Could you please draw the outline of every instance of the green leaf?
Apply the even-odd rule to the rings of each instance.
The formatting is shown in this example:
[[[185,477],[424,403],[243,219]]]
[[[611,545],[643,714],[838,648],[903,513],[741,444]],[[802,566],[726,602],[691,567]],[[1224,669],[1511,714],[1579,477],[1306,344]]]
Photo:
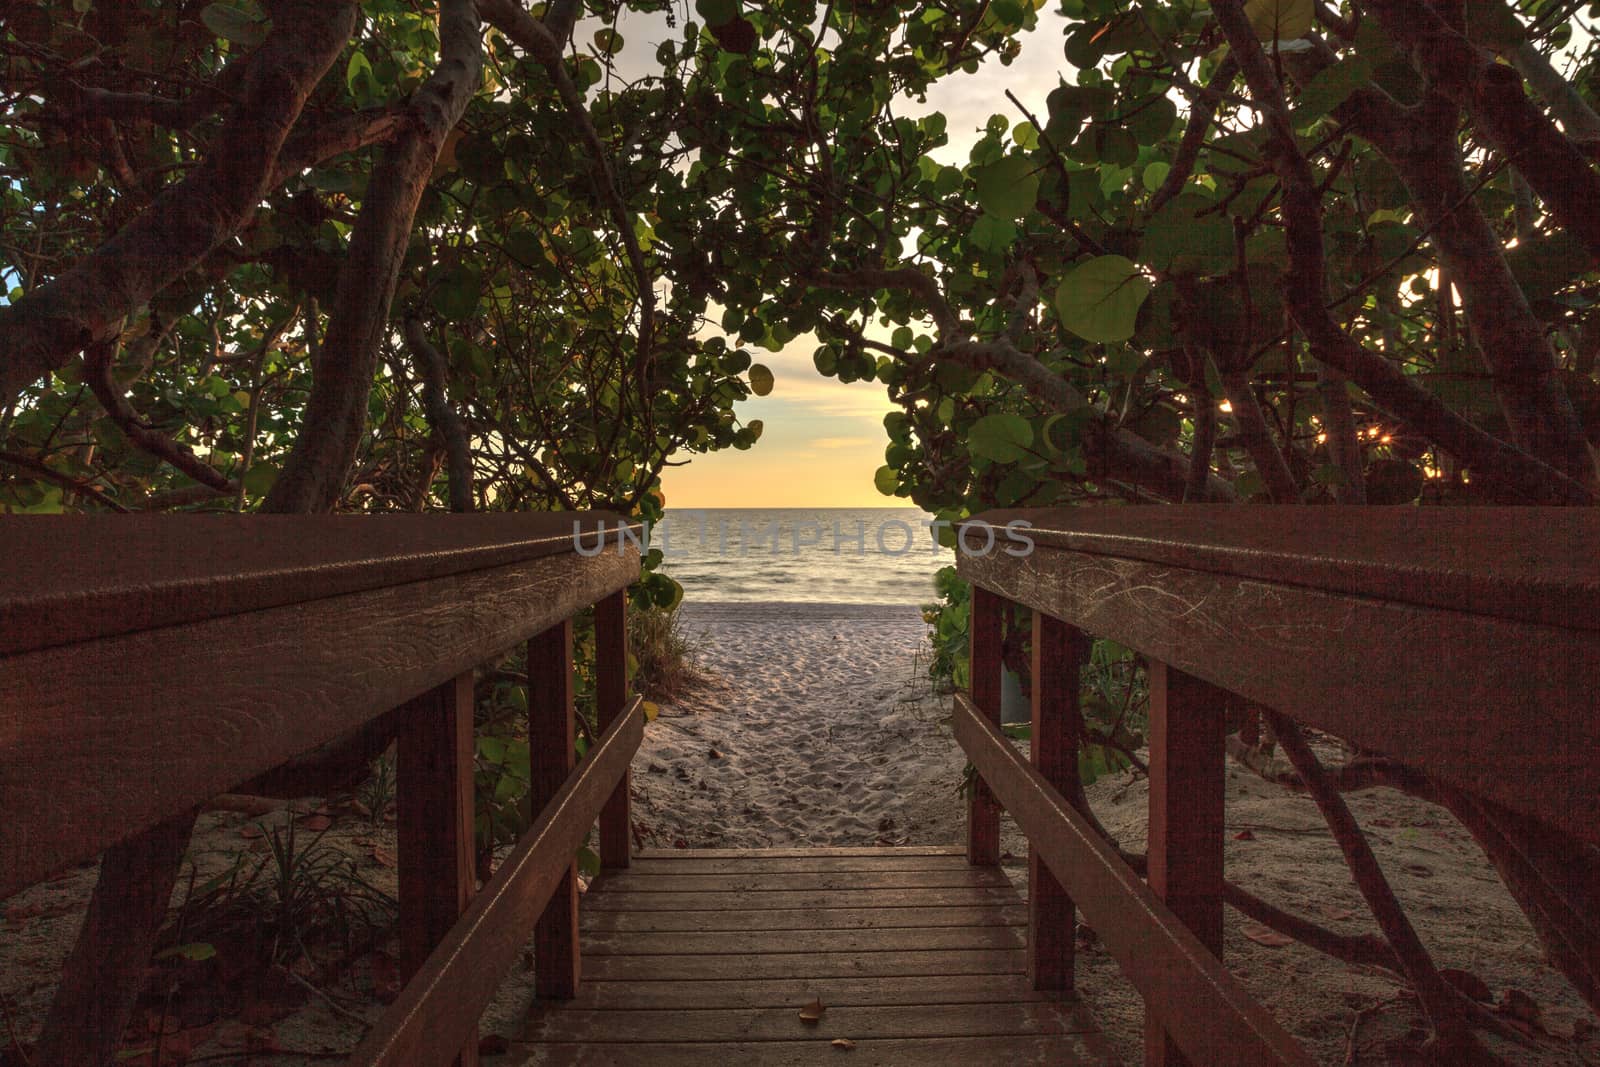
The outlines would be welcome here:
[[[1063,325],[1073,333],[1089,341],[1108,342],[1125,340],[1133,335],[1139,310],[1153,286],[1132,261],[1120,255],[1106,255],[1087,261],[1070,272],[1057,289],[1055,305]]]
[[[227,41],[252,47],[260,45],[265,39],[270,29],[270,22],[259,17],[244,7],[225,3],[214,3],[200,11],[201,22],[215,35]]]
[[[1005,251],[1017,238],[1017,228],[1014,222],[985,213],[977,219],[968,234],[969,241],[976,247],[984,251],[996,253]]]
[[[1155,192],[1164,184],[1171,170],[1170,164],[1162,161],[1148,163],[1141,175],[1141,182],[1147,191]]]
[[[898,473],[893,467],[885,465],[878,468],[874,476],[874,484],[877,490],[884,496],[895,496],[899,484]]]
[[[1304,38],[1310,30],[1314,17],[1314,0],[1248,0],[1245,6],[1245,13],[1257,35],[1263,41],[1286,41]]]
[[[708,26],[721,26],[739,16],[740,8],[738,0],[695,0],[695,10],[706,22]]]
[[[212,944],[204,942],[195,942],[173,946],[156,953],[153,958],[157,960],[180,957],[184,959],[197,962],[213,958],[217,955],[216,949]]]
[[[1034,163],[1022,156],[1009,156],[974,171],[977,200],[986,212],[1000,219],[1011,220],[1020,219],[1032,210],[1037,201],[1040,185],[1040,176]]]
[[[608,56],[613,56],[623,48],[623,38],[615,31],[609,28],[605,28],[595,32],[593,39],[598,50]]]
[[[352,52],[346,68],[345,77],[347,87],[352,93],[356,92],[355,85],[358,79],[362,79],[366,84],[370,84],[373,78],[372,66],[370,61],[363,52],[357,50]]]
[[[1526,29],[1505,0],[1465,0],[1464,7],[1466,34],[1472,42],[1496,52],[1507,52],[1513,50],[1526,39]]]
[[[1026,418],[1012,413],[994,413],[982,417],[974,423],[967,435],[968,448],[974,454],[998,462],[1013,462],[1026,456],[1034,438],[1032,426]]]
[[[754,364],[749,368],[748,375],[751,390],[754,395],[763,397],[768,395],[772,392],[775,382],[773,372],[766,366],[762,364]]]
[[[261,496],[269,492],[280,473],[279,468],[268,462],[259,462],[252,465],[243,477],[243,485],[248,494],[254,496]]]
[[[1174,270],[1180,273],[1207,272],[1228,267],[1234,257],[1234,232],[1232,222],[1220,212],[1198,213],[1213,205],[1211,201],[1199,195],[1185,194],[1167,203],[1147,224],[1139,249],[1138,260],[1158,272]]]
[[[1372,65],[1360,55],[1352,55],[1320,71],[1302,90],[1296,102],[1292,117],[1297,125],[1303,125],[1332,111],[1355,91],[1370,82],[1372,75]]]
[[[646,723],[653,723],[659,715],[660,711],[659,705],[650,701],[642,701],[641,706],[645,717]]]

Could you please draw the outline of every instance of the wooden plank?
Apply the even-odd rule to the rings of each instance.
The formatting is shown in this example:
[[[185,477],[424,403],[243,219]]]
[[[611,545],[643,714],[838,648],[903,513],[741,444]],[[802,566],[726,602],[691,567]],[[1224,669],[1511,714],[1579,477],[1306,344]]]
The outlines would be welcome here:
[[[969,686],[973,705],[997,724],[1000,720],[1001,710],[1003,616],[1006,609],[1004,601],[987,588],[975,585],[972,590],[969,626]],[[979,775],[968,796],[968,824],[967,857],[970,864],[993,866],[999,863],[999,808],[987,783]]]
[[[1069,798],[1081,794],[1078,770],[1079,734],[1082,724],[1080,672],[1089,655],[1089,639],[1080,631],[1044,612],[1033,612],[1031,652],[1032,694],[1030,745],[1030,761],[1043,779]],[[1036,989],[1064,990],[1073,988],[1075,953],[1075,905],[1033,845],[1029,845],[1029,975]]]
[[[630,868],[634,873],[667,874],[749,874],[772,871],[792,873],[823,872],[938,871],[963,867],[965,863],[964,851],[953,851],[948,853],[900,855],[780,858],[776,857],[706,858],[693,857],[672,859],[636,854]]]
[[[963,907],[913,907],[879,908],[875,907],[733,911],[642,912],[581,910],[580,925],[585,934],[674,932],[744,932],[760,930],[835,930],[916,928],[983,925],[1022,926],[1029,922],[1026,907],[1016,903],[1003,906]]]
[[[1009,878],[998,868],[974,868],[964,865],[941,869],[917,871],[877,870],[834,872],[800,872],[768,871],[743,874],[666,874],[650,872],[604,874],[591,885],[590,893],[629,892],[761,892],[834,890],[843,893],[869,892],[880,889],[976,887],[1010,886]]]
[[[1046,1035],[1092,1032],[1096,1029],[1076,1004],[1044,1001],[1023,1003],[953,1004],[934,1006],[828,1006],[822,1025],[811,1027],[798,1018],[798,1010],[807,1000],[792,1005],[765,1009],[640,1010],[584,1011],[561,1007],[534,1011],[523,1034],[527,1041],[570,1042],[599,1039],[607,1043],[721,1042],[806,1040],[825,1031],[831,1035],[869,1034],[880,1039],[925,1037]]]
[[[573,628],[570,617],[531,639],[527,646],[527,658],[531,812],[537,813],[555,798],[575,766],[575,718],[572,646]],[[578,926],[578,871],[574,856],[534,927],[535,991],[540,998],[571,998],[575,993],[582,973]]]
[[[957,693],[953,721],[956,738],[975,765],[990,778],[1001,801],[1082,910],[1089,925],[1186,1054],[1197,1064],[1278,1063],[1311,1065],[1310,1056],[1244,989],[1062,796],[1029,766],[1005,737],[962,695]]]
[[[1042,548],[1027,558],[959,558],[963,577],[1132,648],[1304,723],[1399,760],[1591,843],[1600,844],[1600,764],[1589,755],[1600,748],[1600,717],[1586,711],[1600,687],[1600,633],[1345,595],[1152,563]],[[1274,509],[1302,514],[1343,509]],[[1427,655],[1400,654],[1410,649],[1427,649]]]
[[[1016,903],[1018,898],[1013,888],[964,888],[877,890],[869,894],[854,894],[843,891],[795,892],[662,893],[646,892],[593,892],[585,894],[582,907],[593,910],[690,912],[695,911],[754,911],[768,909],[812,909],[871,906],[886,909],[937,906],[976,906]]]
[[[1148,663],[1149,693],[1149,832],[1147,881],[1150,889],[1219,961],[1223,950],[1223,857],[1226,756],[1224,743],[1226,694],[1206,683],[1156,661]],[[1145,1033],[1145,1063],[1150,1067],[1182,1067],[1188,1062],[1156,1016],[1147,1007]]]
[[[627,591],[620,589],[597,601],[594,610],[596,642],[596,700],[598,725],[603,732],[624,709],[628,691],[628,654],[626,630]],[[602,867],[608,869],[623,869],[629,866],[631,849],[630,772],[625,770],[622,778],[600,814],[599,824],[599,850]]]
[[[648,1045],[562,1044],[514,1046],[519,1054],[527,1053],[526,1067],[703,1067],[709,1064],[738,1064],[742,1067],[810,1067],[817,1064],[838,1064],[847,1054],[830,1044],[832,1030],[811,1040],[786,1042],[652,1044]],[[1004,1064],[1008,1067],[1066,1067],[1117,1062],[1097,1034],[1072,1034],[1059,1036],[956,1038],[897,1040],[858,1039],[846,1058],[851,1067],[885,1067]]]
[[[90,858],[122,837],[206,801],[437,686],[634,579],[638,572],[637,552],[631,547],[590,558],[570,554],[53,648],[0,659],[0,868],[0,898],[69,863]]]
[[[939,846],[900,846],[775,847],[771,848],[679,849],[643,849],[638,854],[641,858],[662,859],[791,859],[931,855],[965,855],[964,847],[959,845]]]
[[[477,1019],[522,949],[526,935],[550,899],[570,861],[638,747],[643,735],[643,717],[636,706],[620,717],[587,754],[557,796],[545,808],[418,973],[351,1056],[351,1066],[425,1067],[446,1062],[476,1028]]]
[[[604,523],[614,546],[619,516],[606,512],[522,512],[455,515],[298,515],[138,514],[122,516],[0,516],[0,543],[6,546],[7,566],[0,570],[0,656],[436,578],[574,552],[575,544],[592,547],[597,524]]]
[[[1027,942],[1024,928],[1001,925],[977,925],[964,927],[902,928],[814,931],[808,930],[728,932],[588,933],[584,943],[589,957],[644,955],[724,955],[734,948],[747,954],[823,952],[863,952],[950,949],[1000,949],[1023,948]]]
[[[412,981],[467,907],[475,889],[474,842],[474,797],[473,676],[470,670],[408,703],[398,716],[396,776],[400,954],[400,972],[407,982]],[[452,1047],[460,1050],[452,1060],[459,1067],[474,1067],[478,1063],[476,1023]]]
[[[1020,950],[953,950],[856,953],[801,953],[748,956],[735,951],[729,955],[599,957],[590,961],[585,980],[606,981],[803,978],[846,977],[884,977],[921,974],[1002,974],[1021,973],[1025,954]]]
[[[1593,508],[1543,507],[1392,507],[1243,509],[1229,505],[1186,505],[1181,508],[1074,507],[990,512],[973,519],[1001,526],[1015,518],[1030,523],[1027,533],[1040,550],[1062,550],[1131,559],[1277,584],[1566,627],[1600,630],[1600,615],[1592,607],[1600,598],[1600,512]]]
[[[561,1008],[614,1009],[771,1008],[806,1004],[814,997],[831,1006],[922,1005],[1015,1002],[1060,998],[1061,994],[1035,992],[1020,974],[954,975],[904,975],[887,978],[850,977],[677,981],[586,982],[574,1000],[562,1003]]]

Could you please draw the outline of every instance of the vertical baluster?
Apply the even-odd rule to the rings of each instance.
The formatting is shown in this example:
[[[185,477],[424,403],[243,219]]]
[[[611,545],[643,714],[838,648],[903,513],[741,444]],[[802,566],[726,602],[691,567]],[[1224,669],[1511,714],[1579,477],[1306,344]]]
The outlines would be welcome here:
[[[397,831],[399,851],[400,961],[402,977],[409,982],[465,909],[475,889],[474,844],[474,793],[473,676],[470,670],[407,703],[399,715],[397,747]],[[455,1060],[458,1067],[475,1067],[478,1061],[476,1036]]]
[[[531,811],[535,819],[566,782],[575,764],[574,703],[572,644],[573,624],[569,618],[529,640],[527,648]],[[567,868],[550,901],[535,924],[535,989],[539,998],[568,999],[576,995],[581,968],[578,928],[577,868],[575,859]]]
[[[1077,628],[1037,610],[1033,614],[1032,645],[1032,712],[1030,758],[1040,774],[1072,802],[1081,794],[1078,772],[1081,666],[1088,659],[1089,641]],[[1074,988],[1075,908],[1072,899],[1030,844],[1029,865],[1029,972],[1035,989],[1064,990]]]
[[[599,728],[603,733],[624,709],[628,698],[626,619],[626,590],[618,590],[595,605],[597,711]],[[602,866],[611,869],[627,868],[630,864],[631,837],[630,806],[631,775],[625,773],[612,796],[608,799],[600,814],[600,853]]]
[[[997,594],[974,584],[970,609],[969,684],[970,697],[975,707],[993,722],[999,723],[1001,714],[1002,664],[1001,660],[1002,616],[1006,601]],[[997,865],[999,861],[999,808],[987,784],[980,777],[975,783],[969,799],[968,837],[968,860],[973,865]]]
[[[1221,959],[1223,947],[1223,910],[1222,899],[1225,779],[1225,694],[1209,684],[1159,662],[1151,661],[1148,672],[1150,697],[1150,771],[1148,884],[1211,952]],[[1148,1067],[1175,1067],[1188,1063],[1147,1010],[1145,1033],[1145,1061]]]

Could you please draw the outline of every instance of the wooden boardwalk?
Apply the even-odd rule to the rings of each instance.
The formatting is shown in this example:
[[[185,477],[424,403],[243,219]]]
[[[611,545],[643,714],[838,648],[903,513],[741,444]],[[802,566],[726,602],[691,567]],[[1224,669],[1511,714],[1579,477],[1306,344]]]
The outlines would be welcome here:
[[[1027,909],[998,868],[970,866],[956,848],[645,851],[629,870],[603,874],[582,899],[583,982],[576,1000],[537,1003],[526,1031],[526,1063],[603,1065],[840,1064],[1100,1064],[1113,1062],[1089,1015],[1069,994],[1034,993],[1024,972]],[[826,1008],[816,1023],[803,1022],[800,1011],[815,999]]]

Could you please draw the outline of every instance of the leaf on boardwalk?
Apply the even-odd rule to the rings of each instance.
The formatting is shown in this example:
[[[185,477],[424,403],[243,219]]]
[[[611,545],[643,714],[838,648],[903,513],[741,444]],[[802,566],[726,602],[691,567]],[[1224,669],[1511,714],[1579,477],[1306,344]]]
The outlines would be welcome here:
[[[848,1051],[853,1050],[856,1046],[855,1041],[847,1038],[836,1038],[831,1041],[831,1045],[835,1048]]]
[[[1241,926],[1241,931],[1245,937],[1259,944],[1269,947],[1283,947],[1293,943],[1293,938],[1256,923],[1248,923]]]
[[[808,1024],[816,1024],[822,1017],[826,1010],[819,998],[812,1001],[799,1010],[799,1020]]]

